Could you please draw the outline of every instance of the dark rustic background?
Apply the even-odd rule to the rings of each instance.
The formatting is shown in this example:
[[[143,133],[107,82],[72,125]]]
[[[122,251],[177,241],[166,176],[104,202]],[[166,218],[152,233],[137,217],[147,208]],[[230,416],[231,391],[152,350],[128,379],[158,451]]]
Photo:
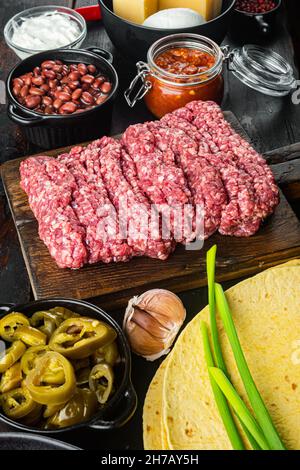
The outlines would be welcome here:
[[[226,71],[226,88],[223,109],[231,110],[237,117],[258,150],[264,152],[300,141],[300,106],[293,105],[290,97],[279,99],[262,95],[244,86]],[[11,302],[22,303],[31,299],[30,286],[15,230],[0,183],[0,302]],[[141,412],[143,399],[148,385],[158,364],[153,365],[134,357],[133,366],[134,380],[140,399],[138,412],[130,424],[124,429],[117,432],[101,433],[83,429],[75,434],[60,436],[64,439],[86,448],[142,448]],[[113,48],[100,22],[88,24],[88,35],[83,45],[95,45],[106,48],[114,53],[115,63],[120,79],[120,94],[115,106],[111,135],[120,133],[131,123],[140,122],[151,118],[142,102],[133,110],[128,108],[122,94],[135,73],[135,67],[124,60]],[[299,0],[286,0],[286,13],[281,12],[277,34],[267,46],[282,54],[291,64],[300,64],[300,37],[299,22],[300,4]],[[3,29],[6,22],[16,13],[30,7],[51,3],[67,5],[68,1],[58,0],[54,2],[43,0],[0,0],[0,80],[5,80],[9,71],[19,60],[16,56],[6,45],[3,38]],[[36,153],[39,149],[31,147],[24,139],[19,129],[7,118],[5,104],[0,104],[0,163],[21,156]],[[202,308],[206,302],[206,290],[198,289],[182,294],[182,298],[187,308],[189,318]],[[294,209],[298,211],[300,194],[300,181],[283,188]],[[78,1],[78,6],[95,3],[96,0]],[[300,154],[300,146],[296,146],[294,156],[298,158]],[[114,316],[120,319],[123,312],[115,312]],[[233,45],[228,37],[224,43]],[[0,430],[8,429],[1,423]]]

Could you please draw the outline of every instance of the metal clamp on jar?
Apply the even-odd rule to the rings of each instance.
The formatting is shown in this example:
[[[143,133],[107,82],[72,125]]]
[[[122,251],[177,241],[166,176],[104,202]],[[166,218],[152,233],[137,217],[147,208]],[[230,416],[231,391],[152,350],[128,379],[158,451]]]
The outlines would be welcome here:
[[[137,62],[138,73],[125,92],[125,97],[129,106],[133,107],[143,97],[149,110],[158,118],[181,107],[194,100],[212,100],[221,104],[224,91],[223,64],[244,84],[262,93],[273,96],[285,96],[298,86],[292,68],[279,54],[259,46],[247,45],[240,49],[230,50],[228,46],[220,47],[213,41],[206,37],[194,34],[176,34],[164,38],[154,43],[148,51],[147,62]],[[178,73],[171,72],[159,66],[159,59],[168,51],[179,50],[191,50],[196,54],[202,53],[211,58],[209,67],[203,67],[203,71],[198,68],[197,73],[192,74]]]

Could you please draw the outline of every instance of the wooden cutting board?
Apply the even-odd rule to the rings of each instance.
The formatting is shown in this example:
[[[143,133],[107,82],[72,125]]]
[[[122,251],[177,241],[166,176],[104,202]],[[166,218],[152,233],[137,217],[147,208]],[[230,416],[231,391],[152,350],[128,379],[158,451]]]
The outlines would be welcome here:
[[[267,220],[255,236],[245,239],[223,236],[216,234],[206,241],[201,251],[187,251],[180,245],[167,261],[162,261],[145,258],[137,258],[125,263],[99,264],[84,267],[76,271],[58,268],[45,246],[38,236],[38,225],[29,207],[26,194],[20,188],[19,166],[22,159],[17,159],[5,163],[1,168],[3,182],[16,227],[35,299],[59,297],[90,299],[106,308],[114,309],[124,305],[131,296],[153,287],[166,288],[178,292],[206,285],[205,264],[205,256],[207,249],[216,243],[218,247],[217,278],[222,281],[254,274],[266,268],[300,256],[300,223],[283,195],[274,215]],[[285,182],[284,175],[287,169],[280,167],[283,163],[278,156],[281,152],[279,148],[276,152],[277,157],[273,172],[281,183]],[[245,137],[244,131],[232,113],[225,112],[226,119]],[[68,150],[68,148],[44,152],[53,157]],[[288,152],[286,147],[283,152],[290,168],[292,163],[288,157]],[[274,151],[271,156],[274,160]]]

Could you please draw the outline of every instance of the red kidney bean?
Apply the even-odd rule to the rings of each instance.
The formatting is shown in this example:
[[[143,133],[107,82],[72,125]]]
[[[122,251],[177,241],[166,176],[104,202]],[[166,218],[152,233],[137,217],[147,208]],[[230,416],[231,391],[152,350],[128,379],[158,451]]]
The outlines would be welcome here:
[[[48,96],[43,96],[42,101],[43,105],[45,105],[47,107],[51,106],[53,102],[53,100]]]
[[[72,81],[68,82],[68,86],[72,89],[70,90],[74,90],[76,89],[80,86],[80,82],[78,81]]]
[[[85,64],[81,63],[79,63],[77,67],[77,69],[83,77],[87,72],[87,66]]]
[[[105,95],[99,95],[96,100],[96,104],[99,105],[106,101],[107,100],[107,96]]]
[[[72,94],[72,89],[67,85],[65,83],[62,87],[62,90],[67,93]]]
[[[38,66],[34,68],[33,71],[34,76],[36,77],[40,75],[41,71],[40,66],[39,68]]]
[[[59,113],[62,114],[70,114],[75,112],[77,108],[76,104],[70,101],[63,104],[59,110]]]
[[[55,99],[53,103],[53,107],[57,110],[60,110],[58,109],[62,106],[63,102],[59,99]]]
[[[78,81],[81,75],[80,74],[78,71],[73,71],[68,75],[68,79],[71,81]]]
[[[53,106],[46,106],[44,110],[44,113],[47,114],[53,114],[54,112]]]
[[[51,60],[47,60],[43,62],[42,63],[41,65],[42,69],[51,69],[56,65],[55,61]]]
[[[104,82],[101,86],[101,91],[106,94],[108,94],[111,90],[112,86],[110,82]]]
[[[63,66],[59,64],[55,64],[52,68],[56,73],[61,73],[63,69]]]
[[[92,87],[96,89],[100,89],[101,85],[106,81],[105,78],[106,77],[101,76],[99,77],[97,77],[94,82],[93,81]]]
[[[20,78],[14,78],[13,80],[13,84],[14,86],[18,84],[19,85],[22,87],[24,85],[24,81]]]
[[[91,109],[95,106],[103,103],[107,99],[112,87],[112,85],[107,77],[103,75],[96,76],[99,72],[94,64],[67,64],[57,60],[45,60],[41,65],[34,68],[33,72],[29,72],[13,79],[12,82],[12,92],[18,101],[29,108],[45,114],[71,114],[75,112],[80,112]]]
[[[46,94],[50,89],[50,86],[49,85],[45,83],[46,84],[42,84],[40,87],[40,89],[44,90]]]
[[[62,72],[61,72],[63,76],[66,76],[68,74],[69,70],[69,69],[67,65],[63,65]]]
[[[13,90],[13,95],[15,96],[19,96],[21,89],[21,85],[18,83],[17,82],[14,86],[12,92]]]
[[[32,81],[32,77],[31,75],[27,75],[24,79],[24,81],[25,85],[30,86]]]
[[[82,89],[79,88],[77,89],[74,91],[73,90],[72,96],[72,100],[74,101],[78,100],[81,96],[82,92]]]
[[[30,87],[29,92],[30,95],[36,95],[41,96],[45,94],[45,92],[39,88],[35,87]]]
[[[41,96],[28,95],[25,99],[25,104],[29,109],[33,109],[37,107],[41,102]]]
[[[64,102],[70,101],[71,99],[71,95],[63,91],[60,91],[59,93],[58,91],[57,98]]]
[[[87,66],[88,72],[94,75],[95,75],[95,74],[97,70],[97,68],[92,64],[91,64]]]
[[[32,81],[33,84],[39,86],[43,84],[44,84],[45,80],[41,75],[37,76],[34,76],[31,81]]]
[[[42,75],[47,78],[50,79],[54,79],[56,78],[56,74],[54,70],[49,69],[45,69],[42,71]]]
[[[93,75],[88,74],[83,76],[82,75],[81,81],[82,83],[86,83],[90,85],[94,82],[95,78]]]
[[[23,99],[24,98],[28,95],[29,89],[28,85],[24,85],[21,89],[20,91],[20,95]]]
[[[89,105],[93,104],[94,102],[94,98],[89,92],[85,91],[82,94],[81,99],[83,102]]]

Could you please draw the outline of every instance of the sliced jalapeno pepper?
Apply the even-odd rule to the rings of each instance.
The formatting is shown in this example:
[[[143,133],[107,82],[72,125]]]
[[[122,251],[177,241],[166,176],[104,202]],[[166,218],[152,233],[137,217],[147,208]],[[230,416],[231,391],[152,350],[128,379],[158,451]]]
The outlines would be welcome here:
[[[34,368],[36,360],[44,355],[45,353],[49,351],[49,347],[46,345],[40,345],[38,346],[33,346],[29,347],[23,355],[21,359],[21,367],[24,374],[26,375]]]
[[[106,363],[113,367],[115,365],[119,358],[119,354],[117,345],[115,341],[114,342],[108,345],[98,349],[93,355],[92,357],[94,364],[97,364],[105,362]]]
[[[16,388],[20,387],[20,385],[22,381],[22,376],[21,363],[17,362],[14,364],[8,369],[4,372],[1,378],[0,385],[0,393],[5,393]]]
[[[19,339],[29,346],[33,346],[44,345],[47,343],[47,338],[45,334],[37,329],[30,326],[24,326],[19,328],[18,329],[16,333],[16,334],[18,338]]]
[[[28,426],[37,426],[40,422],[42,418],[43,408],[43,406],[37,403],[35,403],[35,406],[33,410],[21,420],[22,423]]]
[[[50,351],[45,354],[35,362],[35,367],[30,371],[25,380],[25,383],[33,398],[38,403],[47,405],[50,404],[59,404],[64,403],[72,397],[76,388],[76,381],[73,368],[70,362],[62,355],[56,352]],[[61,383],[60,378],[60,374],[62,371],[64,375],[64,382]],[[53,383],[52,378],[57,376],[58,380],[57,383]],[[51,378],[50,383],[46,381],[49,380],[49,373]],[[56,372],[54,374],[50,374],[51,370]]]
[[[16,362],[17,362],[24,353],[26,349],[25,345],[22,341],[18,340],[14,342],[13,342],[10,348],[6,349],[4,352],[0,353],[0,373],[4,372],[8,369]]]
[[[94,393],[88,389],[77,389],[76,392],[70,400],[64,406],[64,407],[48,419],[46,425],[46,429],[57,429],[67,427],[84,421],[90,418],[95,412],[98,406],[97,399]]]
[[[49,418],[58,412],[65,404],[61,404],[57,405],[53,404],[48,404],[50,405],[47,405],[44,411],[43,416],[45,419]]]
[[[6,393],[1,396],[1,401],[4,414],[8,417],[17,420],[22,418],[26,416],[30,413],[35,409],[36,405],[29,391],[26,387],[20,387]]]
[[[74,359],[79,359],[87,357],[97,350],[99,348],[111,343],[116,339],[116,331],[108,325],[95,319],[82,317],[78,318],[71,318],[63,322],[54,333],[51,338],[49,344],[49,348],[69,358]]]
[[[104,405],[108,400],[113,391],[114,375],[113,371],[110,365],[103,363],[94,366],[91,372],[89,379],[89,386],[91,390],[95,392],[99,403]]]
[[[21,327],[30,325],[28,318],[24,314],[17,312],[13,312],[3,317],[0,321],[0,335],[5,341],[12,342],[19,338],[16,337],[16,331]]]
[[[46,335],[49,340],[50,338],[59,324],[57,321],[57,316],[53,313],[49,311],[38,311],[33,314],[30,320],[30,324],[41,331]]]
[[[49,310],[50,313],[55,316],[57,324],[58,327],[63,321],[64,321],[70,318],[80,317],[80,315],[68,309],[63,307],[58,306]]]

